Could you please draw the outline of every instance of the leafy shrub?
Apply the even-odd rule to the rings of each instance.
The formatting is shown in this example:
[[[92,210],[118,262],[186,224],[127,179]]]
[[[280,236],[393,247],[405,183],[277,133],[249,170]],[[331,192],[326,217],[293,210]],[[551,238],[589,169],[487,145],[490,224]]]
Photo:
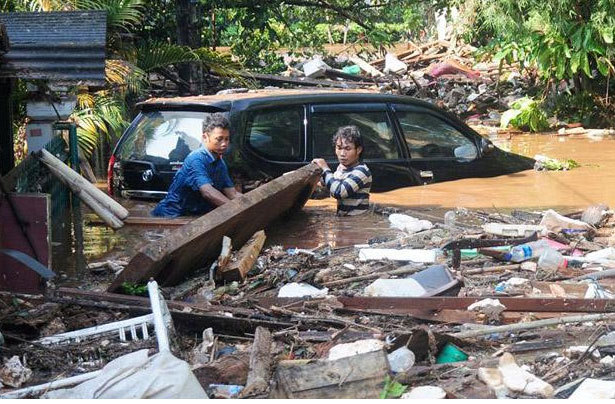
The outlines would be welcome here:
[[[511,108],[503,113],[501,119],[501,127],[505,128],[511,125],[522,130],[528,130],[532,132],[537,132],[545,130],[549,128],[549,124],[546,115],[540,108],[539,104],[534,100],[530,98],[524,97],[512,103]]]

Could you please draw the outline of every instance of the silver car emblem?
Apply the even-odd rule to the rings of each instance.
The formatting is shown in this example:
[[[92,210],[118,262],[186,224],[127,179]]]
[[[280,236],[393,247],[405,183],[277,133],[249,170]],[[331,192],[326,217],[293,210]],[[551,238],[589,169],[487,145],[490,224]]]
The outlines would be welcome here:
[[[142,173],[142,177],[143,181],[148,182],[152,180],[154,174],[152,170],[151,169],[147,169]]]

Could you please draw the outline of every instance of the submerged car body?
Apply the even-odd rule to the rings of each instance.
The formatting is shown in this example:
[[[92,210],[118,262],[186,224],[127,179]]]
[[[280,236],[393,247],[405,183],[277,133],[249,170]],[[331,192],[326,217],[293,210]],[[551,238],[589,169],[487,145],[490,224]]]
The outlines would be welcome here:
[[[272,178],[307,164],[314,158],[323,157],[334,168],[337,164],[331,139],[338,127],[348,125],[359,127],[364,143],[363,161],[369,166],[373,176],[372,191],[384,191],[402,187],[473,177],[488,177],[511,173],[532,168],[534,161],[529,158],[502,151],[454,116],[430,104],[410,97],[359,91],[295,90],[258,90],[253,92],[222,95],[152,99],[139,104],[140,112],[118,142],[109,161],[109,193],[127,197],[162,198],[188,153],[201,146],[202,122],[207,114],[221,112],[226,113],[231,123],[231,147],[226,159],[232,176],[238,181]]]

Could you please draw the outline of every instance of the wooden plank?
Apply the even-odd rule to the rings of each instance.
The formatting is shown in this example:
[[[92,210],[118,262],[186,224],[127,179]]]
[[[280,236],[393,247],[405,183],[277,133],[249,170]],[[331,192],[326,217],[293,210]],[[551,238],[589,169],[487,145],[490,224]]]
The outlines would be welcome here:
[[[266,236],[264,231],[260,230],[254,234],[251,238],[240,250],[237,254],[237,260],[231,263],[225,268],[221,266],[220,276],[225,280],[230,281],[237,281],[244,280],[247,274],[254,265],[265,242]]]
[[[305,363],[301,361],[280,361],[274,377],[274,385],[269,398],[307,398],[320,399],[343,398],[349,399],[378,398],[384,386],[384,380],[389,371],[389,364],[384,350],[380,350],[331,361],[327,360],[321,360]]]
[[[10,207],[5,195],[0,195],[0,249],[11,249],[20,251],[36,259],[44,265],[51,269],[51,257],[50,238],[48,227],[50,222],[49,215],[49,194],[9,194],[19,217],[24,223],[24,227],[34,247],[34,252],[31,247]],[[24,265],[0,253],[0,290],[5,290],[23,293],[41,293],[44,289],[45,282],[39,275]]]
[[[242,246],[255,231],[265,228],[272,220],[292,210],[301,208],[308,199],[320,177],[321,169],[312,163],[301,168],[281,176],[227,203],[175,230],[169,236],[144,246],[137,253],[109,287],[109,291],[117,291],[123,282],[143,282],[153,277],[163,286],[175,285],[193,270],[204,267],[219,255],[223,236],[229,236],[238,247]]]
[[[248,397],[260,394],[266,393],[269,387],[271,363],[272,363],[271,349],[272,339],[271,333],[265,328],[261,327],[257,327],[252,345],[249,363],[249,371],[245,387],[240,394],[240,398]]]

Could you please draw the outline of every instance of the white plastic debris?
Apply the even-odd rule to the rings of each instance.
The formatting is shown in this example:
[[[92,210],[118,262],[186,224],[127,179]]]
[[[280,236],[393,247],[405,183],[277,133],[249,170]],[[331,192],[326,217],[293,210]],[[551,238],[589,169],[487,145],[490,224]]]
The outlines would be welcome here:
[[[307,62],[303,65],[303,70],[306,77],[311,78],[315,78],[322,77],[327,69],[331,68],[320,59],[314,58],[316,59],[311,60]]]
[[[508,391],[506,387],[503,383],[502,375],[497,368],[478,368],[478,378],[488,386],[495,394],[497,399],[502,399],[507,397]]]
[[[427,220],[421,220],[408,215],[402,214],[389,214],[390,228],[396,228],[411,234],[424,230],[432,229],[434,224]]]
[[[615,357],[613,356],[605,356],[600,360],[600,364],[601,364],[606,367],[615,367]]]
[[[278,293],[278,297],[302,297],[306,296],[315,297],[325,297],[328,292],[328,288],[320,289],[314,287],[308,284],[300,283],[293,282],[293,283],[288,284],[281,287]]]
[[[350,343],[338,344],[329,349],[328,360],[335,360],[347,357],[349,357],[361,354],[384,349],[385,345],[383,341],[375,339],[366,339]]]
[[[434,263],[436,260],[436,250],[408,249],[378,249],[376,248],[372,249],[367,248],[359,250],[359,261],[380,260],[386,259],[394,261],[409,261],[421,263]]]
[[[403,73],[407,71],[408,67],[405,63],[399,60],[396,55],[388,52],[385,56],[385,66],[383,72],[386,74],[390,73],[399,74]]]
[[[535,225],[509,224],[497,223],[487,223],[482,226],[484,231],[488,233],[497,235],[515,237],[526,237],[530,235],[535,232],[541,233],[546,230],[545,226]]]
[[[520,288],[529,287],[530,283],[528,279],[516,277],[513,277],[505,281],[498,283],[495,288],[495,291],[500,292],[506,292],[516,288]]]
[[[442,399],[446,398],[446,393],[441,387],[435,386],[419,386],[414,388],[409,392],[402,395],[400,399]]]
[[[476,311],[484,314],[490,319],[498,319],[500,315],[506,308],[498,299],[490,299],[488,298],[474,303],[467,307],[467,310],[472,311]]]
[[[387,357],[390,367],[391,371],[396,373],[408,371],[415,363],[415,356],[413,352],[405,346],[403,346],[394,351],[387,355]]]
[[[364,296],[381,297],[419,297],[425,295],[427,292],[419,282],[410,278],[403,279],[378,279],[364,289]]]
[[[615,294],[611,293],[598,284],[593,282],[588,285],[588,288],[584,296],[585,299],[615,299]]]
[[[566,217],[550,209],[546,211],[539,225],[545,226],[549,231],[558,232],[566,229],[571,230],[588,231],[593,227],[584,222]]]
[[[582,382],[578,388],[573,392],[569,399],[574,400],[603,399],[615,399],[615,381],[594,379],[588,378]]]
[[[15,355],[5,362],[3,366],[0,370],[0,382],[5,385],[17,388],[30,379],[32,375],[32,370],[24,366],[17,355]]]
[[[56,399],[75,399],[79,398],[92,399],[109,399],[120,398],[124,399],[147,398],[167,398],[180,399],[184,398],[199,399],[209,398],[186,362],[175,357],[168,351],[163,351],[148,358],[148,350],[144,349],[120,357],[110,362],[98,373],[96,377],[73,388],[53,391],[47,393],[42,397]]]
[[[583,257],[585,261],[601,263],[610,260],[615,260],[615,248],[611,247],[607,248],[590,252]]]

